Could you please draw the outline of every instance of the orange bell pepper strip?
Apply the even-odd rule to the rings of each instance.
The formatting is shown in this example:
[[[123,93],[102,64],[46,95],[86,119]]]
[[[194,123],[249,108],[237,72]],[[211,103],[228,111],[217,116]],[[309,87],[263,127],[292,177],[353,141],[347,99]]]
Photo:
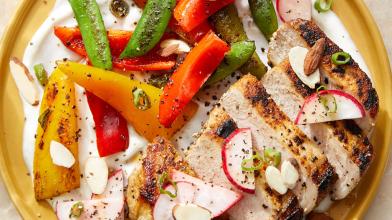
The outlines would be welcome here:
[[[189,32],[186,32],[179,24],[176,19],[172,19],[169,23],[169,28],[190,44],[194,44],[200,41],[205,35],[211,31],[212,31],[212,28],[210,24],[206,21],[205,21]]]
[[[205,36],[202,39],[191,51],[186,57],[184,61],[171,77],[164,89],[160,99],[159,114],[159,120],[162,125],[166,127],[170,127],[175,119],[180,115],[183,110],[221,62],[224,58],[225,53],[229,50],[229,46],[211,31]]]
[[[77,62],[58,62],[58,68],[73,81],[106,102],[115,109],[131,124],[138,134],[144,137],[151,142],[155,137],[160,136],[170,139],[176,132],[182,128],[187,121],[191,119],[197,110],[198,105],[193,102],[187,106],[183,113],[173,124],[172,128],[164,128],[160,123],[158,119],[159,103],[162,90],[143,82],[131,79],[125,75],[78,63]],[[136,88],[144,91],[148,98],[150,103],[150,108],[143,110],[139,109],[134,103],[134,97],[133,92]]]
[[[220,9],[234,2],[234,0],[216,0],[212,1],[206,0],[181,0],[177,5],[174,11],[174,16],[177,21],[182,28],[187,32],[191,31],[195,28]]]
[[[130,38],[131,38],[132,32],[128,31],[118,30],[108,30],[108,38],[111,51],[113,58],[113,67],[125,71],[145,71],[164,70],[168,70],[172,69],[175,65],[176,61],[176,56],[174,55],[166,57],[161,57],[158,53],[159,48],[155,48],[149,53],[144,56],[140,57],[133,58],[119,59],[118,57],[126,46]],[[59,38],[66,47],[76,53],[83,57],[87,58],[87,54],[85,48],[79,28],[59,27],[55,27],[54,30],[55,35]],[[166,35],[163,39],[166,39],[173,36]]]

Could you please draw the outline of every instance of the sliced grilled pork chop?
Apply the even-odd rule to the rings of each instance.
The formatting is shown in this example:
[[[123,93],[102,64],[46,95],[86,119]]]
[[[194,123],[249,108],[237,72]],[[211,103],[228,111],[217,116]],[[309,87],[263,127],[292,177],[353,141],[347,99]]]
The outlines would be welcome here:
[[[221,98],[220,103],[222,107],[235,122],[240,127],[250,128],[252,132],[252,136],[256,148],[261,151],[267,147],[271,147],[281,152],[283,160],[296,160],[299,167],[300,181],[293,190],[299,199],[301,206],[305,212],[309,212],[315,207],[317,203],[327,195],[338,177],[325,156],[312,140],[309,139],[279,108],[266,92],[261,83],[254,77],[250,75],[246,75],[232,86]]]
[[[224,173],[222,166],[221,149],[223,146],[224,139],[228,137],[237,127],[234,121],[220,107],[217,107],[211,112],[208,120],[205,124],[196,141],[185,152],[185,159],[194,170],[204,181],[223,186],[239,192],[229,181]],[[245,219],[249,220],[268,219],[302,219],[303,212],[299,205],[298,201],[295,195],[290,191],[286,194],[282,196],[270,189],[266,183],[262,171],[256,178],[256,190],[255,194],[251,194],[243,193],[243,199],[228,211],[231,220],[240,220]]]
[[[302,125],[297,125],[309,138],[315,140],[319,147],[325,154],[338,175],[338,179],[334,186],[332,194],[332,199],[342,199],[346,197],[358,183],[361,177],[368,168],[374,156],[373,147],[366,136],[362,134],[361,129],[351,120],[340,121],[325,123]],[[268,71],[265,75],[262,80],[263,85],[267,92],[292,121],[294,121],[305,99],[316,92],[304,84],[297,76],[286,59],[280,64]]]
[[[379,104],[378,96],[376,91],[373,87],[370,78],[360,68],[356,62],[352,59],[347,65],[335,66],[331,60],[331,55],[342,50],[333,42],[328,38],[325,34],[314,22],[297,19],[283,25],[277,31],[272,38],[269,46],[268,59],[274,67],[286,59],[291,48],[297,46],[308,48],[312,47],[317,40],[321,38],[326,38],[326,44],[325,51],[319,66],[323,83],[329,88],[342,90],[354,96],[365,108],[367,117],[355,120],[367,135],[373,129],[376,116],[378,112]]]
[[[146,220],[153,219],[152,208],[160,194],[158,184],[159,175],[165,172],[169,173],[171,169],[175,169],[193,176],[196,175],[189,166],[182,158],[180,154],[170,142],[163,138],[157,137],[154,142],[148,145],[141,164],[139,168],[136,169],[130,177],[128,182],[127,197],[127,201],[129,209],[129,219],[141,219]]]

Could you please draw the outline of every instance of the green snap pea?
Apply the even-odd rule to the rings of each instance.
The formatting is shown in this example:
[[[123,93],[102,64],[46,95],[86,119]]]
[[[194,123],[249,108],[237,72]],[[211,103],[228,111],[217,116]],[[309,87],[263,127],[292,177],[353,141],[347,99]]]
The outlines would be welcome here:
[[[272,36],[272,35],[278,28],[278,22],[275,10],[273,5],[272,0],[248,0],[251,12],[255,23],[260,30],[266,38],[269,41]]]
[[[248,40],[248,38],[243,26],[241,19],[239,18],[237,10],[234,4],[230,4],[216,13],[211,17],[212,24],[214,25],[216,33],[220,35],[219,36],[230,44],[241,41]],[[250,73],[255,76],[259,79],[267,72],[267,68],[262,62],[256,52],[254,52],[250,59],[239,69],[243,73]]]
[[[37,78],[39,82],[42,86],[45,86],[47,84],[48,80],[47,73],[42,64],[37,64],[33,66],[34,70],[34,71]]]
[[[176,0],[148,0],[141,17],[131,38],[126,47],[120,56],[120,58],[131,57],[136,57],[144,55],[156,46],[162,37],[166,29],[172,14],[172,10],[176,4]]]
[[[205,85],[211,85],[217,82],[222,80],[229,75],[246,63],[251,57],[255,51],[256,47],[254,42],[253,41],[249,41],[245,40],[247,41],[240,41],[232,44],[231,47],[230,51],[225,55],[224,59],[217,69],[213,74],[208,80]]]
[[[93,66],[100,68],[107,69],[112,69],[112,58],[106,31],[100,10],[98,5],[95,0],[69,0],[71,6],[73,10],[74,14],[79,26],[88,57]]]

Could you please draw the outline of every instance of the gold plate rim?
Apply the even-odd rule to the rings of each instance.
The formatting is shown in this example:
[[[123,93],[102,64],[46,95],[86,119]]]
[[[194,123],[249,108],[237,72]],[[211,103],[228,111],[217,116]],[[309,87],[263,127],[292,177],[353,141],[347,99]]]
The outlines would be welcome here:
[[[338,3],[341,4],[348,4],[355,7],[357,19],[365,22],[366,32],[370,35],[374,42],[368,43],[373,45],[375,50],[377,51],[380,67],[378,67],[381,71],[380,75],[384,77],[382,80],[383,87],[391,88],[392,82],[391,71],[387,53],[380,33],[374,20],[365,4],[362,0],[356,0],[349,3]],[[0,88],[4,88],[5,83],[5,77],[8,72],[7,66],[13,44],[13,39],[22,31],[20,26],[26,18],[30,10],[37,1],[31,0],[22,0],[18,5],[17,9],[5,31],[0,44],[0,70],[2,70],[0,77]],[[10,173],[7,167],[9,159],[5,157],[7,149],[4,143],[4,126],[0,123],[0,169],[3,180],[12,200],[22,217],[26,219],[32,219],[36,218],[38,213],[31,210],[30,204],[23,200],[22,192],[15,187],[16,176],[21,174]],[[388,146],[384,149],[381,149],[381,155],[377,155],[378,165],[375,169],[377,170],[371,185],[367,187],[367,193],[362,200],[361,204],[357,205],[356,211],[352,211],[349,216],[353,219],[361,219],[369,207],[375,196],[385,170],[388,161],[392,139],[392,131],[388,134],[384,134],[384,146]],[[388,99],[381,100],[383,106],[388,107],[384,109],[388,122],[383,128],[386,132],[391,131],[392,100]],[[387,90],[383,89],[383,97],[392,97],[391,89]],[[0,119],[3,119],[3,114],[4,106],[1,106],[0,113]],[[0,97],[0,103],[4,103],[4,92]],[[379,79],[376,83],[382,83]]]

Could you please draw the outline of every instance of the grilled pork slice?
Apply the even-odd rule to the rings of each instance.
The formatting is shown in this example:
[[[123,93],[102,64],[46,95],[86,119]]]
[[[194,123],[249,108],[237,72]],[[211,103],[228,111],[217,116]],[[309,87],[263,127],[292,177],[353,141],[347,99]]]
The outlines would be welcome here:
[[[311,211],[321,199],[322,199],[328,194],[336,180],[337,175],[325,156],[312,140],[310,140],[279,108],[266,92],[261,82],[251,75],[246,75],[232,86],[222,97],[220,101],[223,108],[239,127],[251,128],[252,136],[256,148],[261,151],[268,147],[271,147],[281,152],[283,160],[295,160],[299,167],[300,181],[294,189],[294,192],[299,199],[301,206],[306,213]]]
[[[185,153],[185,159],[193,169],[204,181],[223,186],[239,192],[238,190],[233,187],[225,175],[222,166],[221,148],[223,147],[224,139],[228,137],[237,127],[234,121],[220,107],[216,107],[210,114],[208,121],[205,124],[197,139],[188,149]],[[268,219],[302,219],[303,212],[299,205],[298,201],[295,195],[290,191],[286,194],[282,196],[270,189],[265,181],[262,171],[256,178],[256,190],[255,194],[251,194],[243,193],[243,199],[228,211],[231,220],[240,220],[245,219],[249,220]]]
[[[190,168],[188,164],[183,160],[181,156],[172,144],[164,138],[156,137],[154,142],[148,145],[140,166],[132,174],[129,179],[127,193],[127,201],[129,209],[129,217],[131,220],[136,219],[142,219],[144,220],[153,219],[152,210],[155,203],[160,193],[158,185],[158,180],[160,175],[165,172],[169,173],[173,169],[195,176],[195,173]]]
[[[309,138],[315,140],[319,147],[327,157],[338,175],[338,179],[334,186],[332,194],[332,199],[343,199],[350,193],[357,184],[363,174],[368,168],[374,156],[373,147],[366,136],[362,134],[361,129],[351,120],[345,121],[336,121],[336,122],[301,125],[298,126]],[[293,121],[294,121],[305,99],[316,92],[301,82],[291,67],[287,59],[264,74],[262,81],[263,85],[267,92],[284,113]]]
[[[328,38],[325,34],[314,22],[298,19],[282,25],[274,35],[270,43],[269,48],[268,57],[272,65],[276,66],[288,58],[288,54],[291,48],[297,46],[308,48],[312,47],[317,40],[321,38],[326,38],[326,43],[325,50],[319,66],[323,83],[329,88],[338,89],[342,90],[352,95],[362,103],[366,111],[366,117],[355,121],[368,135],[374,126],[374,122],[379,108],[379,102],[377,92],[373,87],[371,81],[365,72],[362,71],[354,60],[351,60],[348,64],[340,66],[335,66],[331,60],[331,55],[342,50],[333,42]]]

